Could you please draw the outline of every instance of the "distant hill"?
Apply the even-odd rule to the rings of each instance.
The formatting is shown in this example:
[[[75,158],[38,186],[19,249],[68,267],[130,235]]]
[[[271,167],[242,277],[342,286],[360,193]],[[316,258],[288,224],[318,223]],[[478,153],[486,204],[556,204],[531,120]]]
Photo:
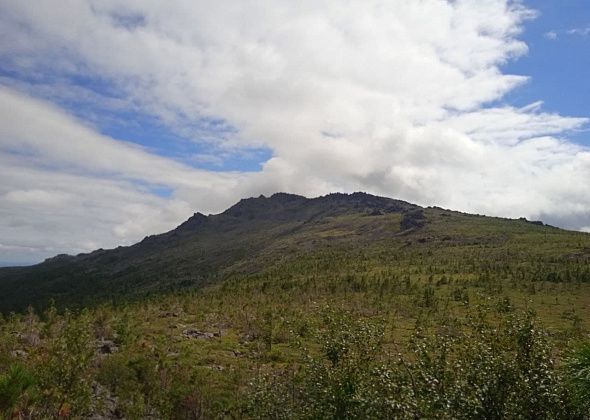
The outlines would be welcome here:
[[[59,306],[82,306],[109,300],[123,300],[185,288],[198,288],[217,284],[233,276],[259,273],[278,262],[328,250],[345,253],[361,249],[374,249],[383,252],[408,248],[420,253],[428,249],[449,249],[454,254],[468,253],[478,259],[497,258],[499,252],[518,252],[517,260],[553,263],[584,260],[590,256],[590,235],[545,226],[541,223],[470,215],[438,208],[425,208],[402,201],[362,193],[344,194],[337,193],[311,199],[286,193],[278,193],[271,196],[244,199],[220,214],[206,216],[198,212],[172,231],[147,237],[135,245],[77,255],[58,255],[34,266],[0,268],[0,312],[21,310],[30,304],[43,308],[52,299]],[[473,254],[473,249],[489,250]]]

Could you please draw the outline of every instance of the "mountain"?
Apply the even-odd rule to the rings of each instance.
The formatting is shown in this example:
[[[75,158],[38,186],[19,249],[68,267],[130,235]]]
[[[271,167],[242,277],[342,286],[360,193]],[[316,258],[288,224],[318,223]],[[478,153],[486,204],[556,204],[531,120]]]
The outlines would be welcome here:
[[[16,316],[0,316],[0,397],[0,411],[5,417],[74,418],[408,418],[590,418],[589,383],[585,378],[590,365],[590,235],[546,226],[542,222],[471,215],[434,207],[424,208],[401,201],[361,193],[329,195],[313,199],[282,193],[271,196],[245,199],[218,215],[195,214],[171,232],[147,237],[135,245],[74,256],[59,255],[33,267],[0,268],[0,309],[3,313],[37,307]],[[59,310],[65,307],[84,310],[62,311],[44,307],[52,298]]]
[[[0,268],[0,311],[5,312],[23,309],[30,304],[43,308],[52,299],[59,306],[78,306],[112,300],[116,301],[187,288],[200,288],[217,284],[237,276],[255,275],[290,260],[327,251],[345,254],[362,250],[380,252],[391,250],[390,254],[414,252],[449,250],[454,254],[469,253],[470,258],[490,259],[500,253],[518,253],[516,260],[552,264],[561,259],[566,262],[588,258],[590,254],[590,235],[562,230],[534,222],[469,215],[437,208],[425,208],[402,201],[361,193],[345,194],[337,193],[311,199],[286,193],[278,193],[271,196],[244,199],[222,213],[206,216],[198,212],[172,231],[150,236],[131,246],[76,255],[58,255],[34,266]],[[566,264],[552,272],[559,277]]]

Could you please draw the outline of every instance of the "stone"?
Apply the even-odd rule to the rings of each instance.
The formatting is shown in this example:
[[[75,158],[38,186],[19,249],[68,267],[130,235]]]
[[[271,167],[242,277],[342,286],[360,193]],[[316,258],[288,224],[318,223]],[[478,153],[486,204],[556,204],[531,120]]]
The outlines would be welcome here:
[[[25,358],[29,355],[28,354],[25,350],[19,349],[11,351],[11,355],[14,357],[19,358]]]
[[[212,339],[215,337],[219,337],[218,333],[205,332],[192,328],[188,328],[183,331],[183,335],[188,338],[203,339],[207,340]]]
[[[163,312],[165,313],[160,314],[160,318],[169,318],[173,317],[175,318],[179,316],[179,314],[175,312],[169,311],[167,312]]]
[[[110,354],[114,353],[118,351],[118,348],[114,342],[110,340],[99,340],[96,345],[96,346],[98,353],[103,354]]]

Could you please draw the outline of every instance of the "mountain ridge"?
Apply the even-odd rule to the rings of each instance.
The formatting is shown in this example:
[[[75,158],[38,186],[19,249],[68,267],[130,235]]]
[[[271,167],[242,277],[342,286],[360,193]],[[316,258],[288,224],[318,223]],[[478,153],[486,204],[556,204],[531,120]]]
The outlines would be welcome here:
[[[400,200],[385,197],[381,197],[362,192],[346,193],[333,193],[313,198],[308,198],[300,195],[278,192],[268,197],[261,195],[257,197],[244,198],[220,213],[207,215],[197,212],[172,230],[158,234],[148,235],[135,244],[107,249],[99,248],[90,252],[73,255],[69,254],[60,254],[48,258],[37,265],[56,260],[65,260],[125,248],[130,248],[136,245],[171,236],[188,232],[194,233],[195,229],[201,228],[214,221],[229,222],[223,217],[239,218],[244,217],[250,219],[256,218],[257,212],[267,215],[276,215],[278,209],[286,213],[282,219],[294,216],[294,212],[298,210],[297,206],[310,204],[331,205],[323,214],[315,214],[311,216],[332,216],[340,214],[343,210],[343,206],[348,210],[364,211],[368,212],[378,210],[386,212],[394,212],[421,208],[420,206]],[[347,204],[352,206],[346,208]],[[309,222],[310,218],[304,221]]]
[[[301,253],[312,253],[331,248],[338,249],[373,246],[384,241],[395,247],[404,243],[403,237],[417,236],[415,242],[440,241],[449,234],[441,230],[423,233],[429,224],[446,222],[445,218],[455,218],[459,223],[468,223],[469,218],[479,218],[489,224],[493,218],[465,214],[435,207],[424,208],[404,201],[360,192],[350,194],[334,193],[314,198],[285,193],[243,199],[221,213],[207,216],[198,211],[174,229],[160,234],[147,236],[138,243],[106,250],[100,249],[74,256],[61,254],[30,267],[0,267],[0,311],[21,310],[29,304],[44,306],[51,298],[61,305],[84,305],[106,300],[117,300],[131,296],[156,293],[190,287],[199,288],[215,284],[237,273],[255,273],[279,258],[292,257]],[[498,219],[496,230],[509,229],[512,223],[521,224],[525,230],[550,228],[522,220]],[[458,242],[462,244],[469,242],[459,237]]]

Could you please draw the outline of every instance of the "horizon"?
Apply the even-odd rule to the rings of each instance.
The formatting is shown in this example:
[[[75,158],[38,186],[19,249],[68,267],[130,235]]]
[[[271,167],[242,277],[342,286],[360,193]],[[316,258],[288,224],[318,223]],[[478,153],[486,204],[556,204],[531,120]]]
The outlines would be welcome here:
[[[590,9],[583,0],[559,4],[549,0],[425,1],[420,3],[367,1],[338,5],[327,2],[302,3],[276,2],[264,8],[229,0],[210,5],[203,2],[133,3],[115,0],[98,4],[87,0],[59,8],[50,1],[0,1],[0,172],[0,261],[38,261],[62,253],[74,254],[135,243],[148,234],[170,230],[197,211],[207,214],[221,211],[241,198],[285,190],[307,197],[360,190],[421,205],[442,207],[473,214],[539,220],[568,230],[590,231],[590,171],[590,81],[585,74],[590,62]]]

